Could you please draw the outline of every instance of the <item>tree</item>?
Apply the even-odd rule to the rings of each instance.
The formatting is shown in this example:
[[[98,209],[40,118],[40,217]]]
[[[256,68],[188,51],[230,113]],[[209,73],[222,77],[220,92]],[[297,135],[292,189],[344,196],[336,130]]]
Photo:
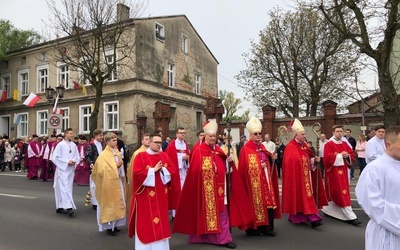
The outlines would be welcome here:
[[[312,7],[320,10],[324,17],[336,31],[340,33],[343,38],[347,39],[359,48],[360,52],[370,57],[376,64],[378,75],[378,84],[380,88],[384,113],[384,124],[387,126],[399,124],[400,113],[399,108],[398,92],[395,90],[399,87],[395,85],[399,68],[397,64],[394,68],[392,62],[400,59],[393,58],[395,45],[395,41],[398,40],[397,32],[400,28],[399,17],[399,8],[400,0],[373,1],[363,0],[318,0],[308,4]]]
[[[134,5],[127,1],[115,0],[64,0],[60,1],[52,0],[48,0],[48,6],[54,20],[51,20],[51,27],[58,36],[65,37],[62,39],[56,39],[53,44],[54,48],[53,61],[66,64],[71,69],[80,72],[80,77],[78,85],[91,84],[95,91],[94,107],[91,114],[90,121],[90,136],[97,127],[100,104],[101,98],[103,94],[103,86],[110,79],[115,80],[123,72],[118,71],[118,65],[125,69],[134,69],[133,53],[135,48],[135,40],[132,36],[134,27],[138,24],[132,19],[141,13],[143,6],[140,2],[136,2]]]
[[[31,30],[23,30],[15,28],[13,24],[8,20],[0,20],[0,61],[4,61],[8,59],[7,56],[7,52],[16,50],[38,44],[43,41],[42,37],[35,31]]]
[[[238,111],[237,110],[241,108],[240,103],[241,103],[241,99],[239,98],[235,98],[233,92],[228,92],[225,90],[220,90],[219,93],[219,97],[222,101],[222,103],[224,107],[226,112],[225,117],[225,119],[229,118],[232,119],[234,118],[234,114]]]
[[[247,69],[243,70],[236,76],[240,85],[245,91],[248,98],[257,106],[261,108],[267,104],[277,107],[277,111],[288,117],[297,117],[301,114],[307,116],[315,116],[320,108],[320,104],[327,99],[339,100],[344,99],[352,92],[347,86],[358,70],[356,66],[358,54],[350,43],[345,43],[343,38],[336,32],[329,29],[329,23],[316,11],[301,6],[295,11],[284,11],[278,8],[270,11],[270,21],[267,27],[259,33],[259,43],[252,41],[250,52],[244,54]],[[346,105],[345,101],[339,104]]]

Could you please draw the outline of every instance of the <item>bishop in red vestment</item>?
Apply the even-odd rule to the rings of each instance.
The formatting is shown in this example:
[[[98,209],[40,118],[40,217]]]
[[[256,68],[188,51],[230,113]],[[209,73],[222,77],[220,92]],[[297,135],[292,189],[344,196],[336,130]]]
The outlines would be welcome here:
[[[176,205],[169,203],[168,197],[174,190],[173,185],[180,185],[178,181],[174,181],[173,175],[178,174],[175,169],[174,165],[166,153],[160,151],[162,140],[158,134],[150,135],[150,147],[145,151],[140,153],[135,157],[133,165],[133,187],[132,200],[129,221],[129,237],[135,236],[135,250],[146,249],[150,243],[153,249],[169,249],[169,244],[168,240],[171,236],[168,215],[168,209],[175,209]]]
[[[351,168],[351,165],[355,158],[355,154],[351,147],[346,142],[342,142],[343,128],[341,125],[335,125],[332,129],[334,137],[329,142],[325,144],[324,151],[325,180],[326,194],[328,198],[328,206],[323,207],[322,212],[327,215],[349,223],[356,226],[361,224],[351,207],[351,201],[349,185],[349,177],[348,168]]]
[[[226,155],[216,143],[216,135],[218,127],[216,121],[208,121],[203,127],[205,134],[205,140],[202,144],[198,145],[192,153],[190,159],[190,166],[188,173],[177,208],[173,228],[173,232],[189,234],[189,243],[206,243],[224,246],[228,248],[236,248],[236,244],[232,243],[232,237],[229,229],[229,225],[243,227],[248,224],[254,219],[249,214],[249,200],[244,191],[235,167],[232,168],[232,184],[231,195],[229,201],[229,208],[227,205],[226,188],[226,160],[233,161],[233,158]]]
[[[291,124],[292,130],[294,133],[294,138],[286,146],[283,158],[282,202],[282,212],[287,213],[289,221],[295,224],[299,224],[307,221],[311,223],[312,228],[322,225],[322,219],[317,210],[327,203],[321,175],[318,168],[314,164],[315,161],[319,161],[319,157],[315,157],[314,153],[308,146],[305,140],[305,131],[299,120],[295,119]]]
[[[261,142],[261,136],[262,124],[255,116],[247,122],[246,127],[250,133],[250,139],[242,148],[240,152],[238,170],[247,193],[251,200],[252,213],[256,219],[246,230],[246,234],[253,236],[260,236],[265,235],[270,236],[274,236],[277,234],[274,230],[274,217],[278,218],[282,217],[278,208],[279,202],[279,198],[278,179],[276,166],[273,162],[271,153],[267,151],[265,147]]]

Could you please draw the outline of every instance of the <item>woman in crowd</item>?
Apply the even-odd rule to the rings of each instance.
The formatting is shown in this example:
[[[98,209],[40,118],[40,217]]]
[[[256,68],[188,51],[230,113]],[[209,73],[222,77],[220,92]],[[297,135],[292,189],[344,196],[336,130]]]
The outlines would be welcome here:
[[[360,175],[366,165],[365,152],[365,150],[367,142],[364,135],[363,134],[359,134],[359,139],[357,142],[355,150],[356,150],[358,162],[360,169]]]

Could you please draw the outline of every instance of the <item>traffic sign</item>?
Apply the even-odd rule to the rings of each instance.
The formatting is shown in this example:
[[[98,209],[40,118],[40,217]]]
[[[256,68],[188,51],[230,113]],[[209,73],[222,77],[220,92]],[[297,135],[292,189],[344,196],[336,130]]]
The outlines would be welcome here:
[[[48,129],[62,129],[62,115],[60,114],[53,114],[49,116],[48,123]]]

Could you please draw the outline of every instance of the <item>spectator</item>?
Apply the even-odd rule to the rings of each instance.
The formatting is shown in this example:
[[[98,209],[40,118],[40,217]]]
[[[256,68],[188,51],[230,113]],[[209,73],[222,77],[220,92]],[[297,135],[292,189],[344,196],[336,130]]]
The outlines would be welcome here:
[[[365,150],[367,142],[364,135],[363,134],[359,134],[359,141],[357,141],[356,148],[356,150],[358,162],[360,169],[360,175],[366,165],[365,152]]]

